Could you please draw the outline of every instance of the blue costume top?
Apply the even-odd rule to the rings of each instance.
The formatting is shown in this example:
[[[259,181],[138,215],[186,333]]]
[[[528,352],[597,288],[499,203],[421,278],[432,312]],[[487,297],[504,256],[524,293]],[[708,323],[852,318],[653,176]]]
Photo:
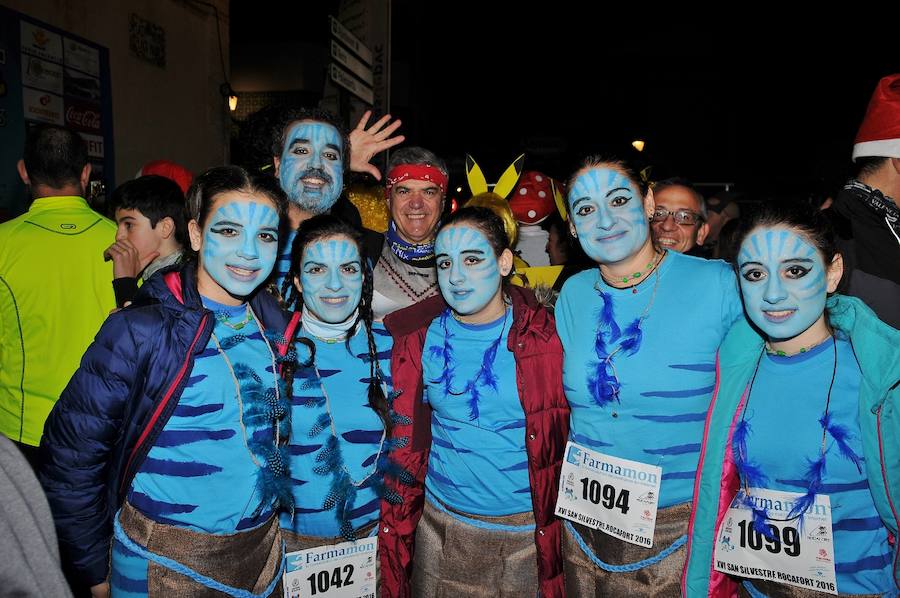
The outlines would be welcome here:
[[[226,318],[232,324],[244,322],[249,313],[247,305],[227,306],[202,297],[203,305],[218,315],[212,334],[204,351],[198,355],[180,400],[135,477],[127,497],[128,502],[152,520],[213,534],[230,534],[263,524],[273,513],[272,499],[263,499],[258,482],[259,467],[254,460],[264,464],[264,455],[250,449],[257,445],[274,446],[275,432],[270,419],[260,417],[259,405],[242,392],[242,411],[229,363],[243,380],[246,367],[259,377],[264,388],[274,388],[273,359],[255,319],[251,316],[238,331],[221,321]],[[115,596],[147,596],[147,560],[128,550],[117,541],[113,545],[112,585]],[[220,353],[215,338],[225,355]]]
[[[519,399],[514,356],[508,349],[508,339],[512,321],[511,309],[507,309],[503,317],[485,324],[473,325],[460,322],[451,316],[448,310],[432,322],[427,331],[422,359],[425,400],[432,405],[432,442],[426,486],[438,499],[460,512],[491,516],[498,516],[532,511],[532,502],[525,445],[525,415]]]
[[[557,330],[564,349],[564,387],[571,410],[571,440],[602,453],[662,467],[659,507],[678,505],[691,500],[705,418],[714,387],[716,351],[729,328],[743,313],[735,275],[726,262],[706,260],[669,251],[658,267],[638,286],[620,290],[607,285],[596,268],[576,274],[565,283],[555,307]]]
[[[259,469],[253,458],[261,462],[260,455],[252,456],[247,444],[255,440],[274,444],[274,433],[271,423],[248,419],[248,412],[254,406],[243,396],[243,414],[238,403],[235,382],[227,361],[236,369],[242,364],[257,373],[266,387],[274,385],[272,355],[266,345],[256,321],[251,317],[240,330],[234,330],[218,320],[206,349],[196,358],[192,372],[179,403],[135,477],[128,499],[131,504],[152,519],[210,533],[230,533],[262,524],[272,513],[271,505],[260,505],[260,497],[255,483]],[[247,312],[247,305],[225,306],[203,297],[204,306],[218,314],[227,314],[231,322],[242,322]],[[215,337],[227,357],[226,361],[216,348]]]
[[[841,450],[833,435],[828,434],[825,455],[826,466],[819,493],[829,495],[832,508],[837,589],[842,594],[880,594],[894,587],[891,570],[892,551],[888,543],[888,533],[875,507],[866,475],[858,414],[859,404],[860,369],[849,341],[840,337],[837,341],[837,368],[828,408],[830,426],[837,427],[846,434],[846,452]],[[835,344],[829,340],[807,352],[793,357],[763,355],[743,416],[750,429],[746,442],[747,461],[759,466],[766,479],[759,485],[776,490],[805,493],[810,486],[805,477],[810,462],[820,458],[823,429],[821,424],[835,363]],[[858,458],[859,468],[852,455]]]
[[[384,472],[391,442],[383,437],[384,427],[381,419],[368,405],[368,389],[370,377],[369,350],[365,329],[361,324],[350,342],[350,353],[344,340],[331,343],[300,333],[315,344],[315,366],[299,367],[295,373],[293,386],[292,431],[289,445],[291,473],[295,503],[295,514],[281,513],[281,527],[302,535],[332,538],[363,527],[379,519]],[[389,392],[391,337],[381,325],[372,324],[378,362]],[[296,342],[300,363],[309,358],[308,349]],[[345,467],[351,481],[349,486],[341,483]],[[333,445],[331,421],[337,434],[336,449]],[[330,404],[330,415],[322,389],[323,385]]]

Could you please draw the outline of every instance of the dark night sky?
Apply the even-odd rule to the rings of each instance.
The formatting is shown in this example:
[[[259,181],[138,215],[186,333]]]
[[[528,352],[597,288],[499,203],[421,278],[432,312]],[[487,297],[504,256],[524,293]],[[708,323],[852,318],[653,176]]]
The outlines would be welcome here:
[[[504,12],[488,2],[441,4],[396,0],[393,4],[393,113],[402,118],[409,142],[429,147],[458,165],[467,151],[475,156],[491,180],[522,151],[527,151],[526,166],[561,178],[567,175],[580,157],[594,152],[634,159],[631,140],[645,138],[648,150],[639,158],[654,165],[654,179],[676,174],[698,181],[733,182],[756,197],[828,192],[847,175],[852,141],[875,83],[883,75],[900,70],[900,49],[895,31],[882,38],[869,26],[866,41],[850,39],[852,20],[843,15],[813,29],[778,20],[776,25],[733,14],[720,25],[700,25],[685,16],[671,21],[659,14],[650,25],[637,26],[645,17],[618,16],[584,3],[546,3],[523,11],[513,4]],[[286,18],[260,28],[245,1],[232,3],[232,44],[256,35],[278,35],[327,44],[327,13],[337,14],[333,2],[297,8],[298,18],[310,24],[306,31]]]

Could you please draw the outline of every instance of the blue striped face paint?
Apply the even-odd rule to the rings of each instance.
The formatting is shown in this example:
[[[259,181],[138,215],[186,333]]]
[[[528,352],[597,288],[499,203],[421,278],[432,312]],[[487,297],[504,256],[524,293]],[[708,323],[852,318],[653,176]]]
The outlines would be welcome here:
[[[241,192],[233,191],[221,194],[215,198],[217,209],[208,219],[204,227],[200,255],[200,265],[212,280],[233,297],[243,298],[251,294],[271,273],[277,254],[279,217],[271,201],[258,199]]]
[[[574,181],[568,195],[571,220],[578,236],[578,240],[586,254],[596,262],[606,264],[619,262],[637,253],[648,239],[650,229],[641,194],[632,182],[625,176],[613,169],[600,167],[585,170]]]
[[[772,340],[784,340],[793,338],[805,331],[821,317],[824,311],[828,285],[826,268],[820,253],[809,241],[795,230],[784,226],[767,226],[754,229],[741,244],[737,259],[740,275],[740,283],[745,308],[750,320]]]
[[[435,242],[435,252],[438,283],[442,295],[450,307],[459,315],[475,315],[488,306],[500,292],[502,278],[497,257],[486,237],[478,228],[464,224],[449,226],[440,231]]]
[[[300,208],[313,214],[325,213],[335,204],[343,188],[343,140],[335,127],[326,123],[304,120],[294,124],[289,128],[280,160],[278,176],[281,186],[291,201],[297,204]]]
[[[363,282],[362,262],[358,246],[348,237],[342,235],[319,240],[305,247],[301,259],[300,282],[304,306],[322,321],[334,324],[344,322],[353,314],[360,302]]]

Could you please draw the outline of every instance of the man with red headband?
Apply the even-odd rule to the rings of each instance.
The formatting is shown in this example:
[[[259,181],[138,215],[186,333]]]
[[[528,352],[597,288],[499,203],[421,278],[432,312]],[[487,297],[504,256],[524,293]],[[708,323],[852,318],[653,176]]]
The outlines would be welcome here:
[[[376,320],[380,320],[387,314],[415,303],[437,293],[437,281],[434,263],[434,239],[444,207],[448,183],[448,171],[445,162],[430,151],[419,147],[406,147],[393,154],[388,165],[386,193],[390,215],[390,220],[383,247],[374,271],[373,311]]]

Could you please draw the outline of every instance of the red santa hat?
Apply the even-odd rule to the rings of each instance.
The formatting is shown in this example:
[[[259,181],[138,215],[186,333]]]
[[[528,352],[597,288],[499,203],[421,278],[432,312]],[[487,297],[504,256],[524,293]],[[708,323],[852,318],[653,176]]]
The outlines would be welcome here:
[[[550,177],[536,171],[526,171],[521,176],[512,194],[508,198],[509,204],[514,216],[518,222],[528,225],[539,223],[552,213],[556,208]]]
[[[892,74],[881,79],[870,101],[864,118],[856,137],[852,154],[853,161],[861,157],[879,157],[900,158],[900,74]]]

